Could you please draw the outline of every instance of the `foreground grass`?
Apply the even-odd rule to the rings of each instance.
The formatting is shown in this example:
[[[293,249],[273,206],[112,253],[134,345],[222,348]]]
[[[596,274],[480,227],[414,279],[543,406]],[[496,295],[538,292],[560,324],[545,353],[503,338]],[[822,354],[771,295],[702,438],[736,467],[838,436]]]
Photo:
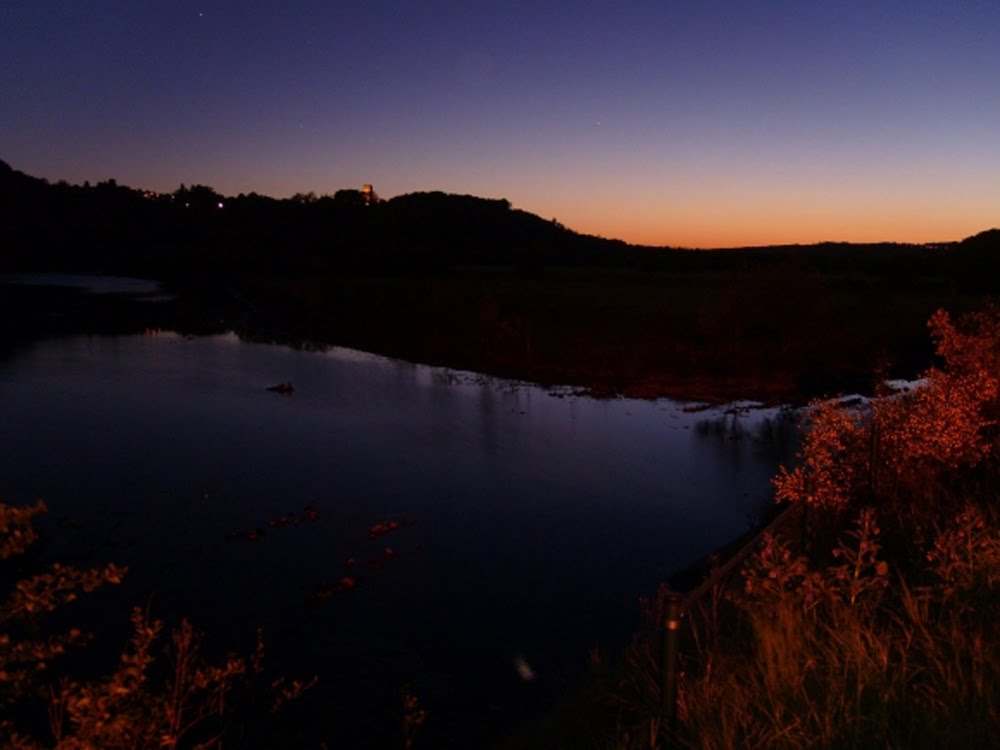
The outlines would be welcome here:
[[[998,521],[970,508],[937,536],[934,545],[948,544],[959,536],[974,536],[970,544],[919,569],[915,566],[891,576],[886,562],[875,555],[872,512],[859,517],[854,546],[847,540],[836,551],[870,558],[859,565],[821,569],[809,566],[775,539],[745,579],[771,588],[741,592],[722,615],[723,630],[703,628],[685,665],[689,673],[683,687],[678,744],[687,747],[997,747],[1000,714],[995,579],[1000,570],[1000,548],[994,531]],[[942,568],[959,562],[966,570],[950,577]],[[861,591],[849,594],[852,582]]]

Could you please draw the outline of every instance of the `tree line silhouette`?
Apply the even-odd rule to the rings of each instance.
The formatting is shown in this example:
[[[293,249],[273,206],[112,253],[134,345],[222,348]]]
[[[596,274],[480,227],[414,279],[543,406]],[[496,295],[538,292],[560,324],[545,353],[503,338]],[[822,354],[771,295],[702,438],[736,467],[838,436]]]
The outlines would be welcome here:
[[[624,247],[624,243],[579,235],[556,223],[513,208],[508,201],[432,192],[403,195],[388,201],[369,202],[361,190],[341,189],[330,195],[299,194],[284,200],[251,193],[227,198],[206,185],[181,186],[171,194],[156,194],[119,185],[114,179],[78,186],[31,177],[0,162],[0,209],[8,250],[1,262],[5,268],[113,271],[156,275],[195,270],[258,271],[376,271],[406,274],[440,270],[463,264],[502,264],[528,268],[539,263],[609,262],[611,251]]]
[[[0,209],[6,248],[0,263],[5,270],[91,270],[159,276],[197,272],[352,272],[418,275],[479,266],[499,266],[529,273],[545,267],[583,267],[702,272],[757,269],[794,264],[824,273],[861,269],[879,276],[908,277],[943,273],[973,287],[1000,269],[1000,230],[991,230],[962,241],[930,245],[825,243],[808,247],[790,246],[703,251],[633,246],[620,241],[580,234],[552,221],[512,207],[508,200],[430,192],[411,193],[385,201],[370,201],[361,190],[341,189],[330,195],[298,194],[283,200],[252,193],[225,197],[207,185],[182,185],[171,194],[158,194],[124,186],[111,179],[95,184],[72,185],[29,176],[0,161]]]

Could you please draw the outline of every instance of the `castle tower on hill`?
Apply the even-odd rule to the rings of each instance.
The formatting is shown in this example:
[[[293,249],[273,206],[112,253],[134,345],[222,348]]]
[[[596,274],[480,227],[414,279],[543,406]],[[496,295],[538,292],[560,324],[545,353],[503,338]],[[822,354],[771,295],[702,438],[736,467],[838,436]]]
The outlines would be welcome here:
[[[366,205],[372,205],[381,201],[371,184],[364,184],[361,191],[363,199]]]

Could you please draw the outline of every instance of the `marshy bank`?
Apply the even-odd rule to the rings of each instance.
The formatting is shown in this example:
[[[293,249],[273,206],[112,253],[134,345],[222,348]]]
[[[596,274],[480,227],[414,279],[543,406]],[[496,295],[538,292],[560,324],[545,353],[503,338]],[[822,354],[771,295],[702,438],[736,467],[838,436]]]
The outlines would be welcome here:
[[[541,383],[577,386],[595,394],[708,400],[718,403],[744,398],[780,403],[845,392],[874,392],[876,377],[912,377],[932,363],[925,322],[936,309],[966,310],[978,308],[989,295],[963,287],[930,267],[917,274],[902,261],[874,275],[869,267],[840,266],[821,270],[812,266],[805,248],[801,257],[791,256],[759,269],[731,264],[685,272],[584,269],[546,269],[528,275],[498,268],[418,278],[365,276],[249,277],[239,280],[240,290],[254,305],[246,310],[247,336],[269,321],[274,330],[411,360]]]
[[[171,278],[163,284],[170,300],[138,301],[125,295],[89,294],[64,288],[41,289],[7,285],[0,296],[0,331],[6,348],[34,338],[97,332],[124,333],[156,328],[196,335],[234,331],[244,339],[303,347],[343,346],[415,362],[545,385],[567,386],[595,395],[711,401],[717,403],[749,398],[771,403],[801,403],[811,397],[841,393],[873,393],[880,377],[911,378],[933,362],[925,321],[940,307],[959,313],[981,307],[992,292],[971,289],[933,268],[902,274],[905,264],[889,264],[881,277],[864,268],[821,272],[792,257],[764,270],[729,265],[697,272],[553,269],[526,274],[508,269],[480,269],[432,276],[310,275],[213,275]]]

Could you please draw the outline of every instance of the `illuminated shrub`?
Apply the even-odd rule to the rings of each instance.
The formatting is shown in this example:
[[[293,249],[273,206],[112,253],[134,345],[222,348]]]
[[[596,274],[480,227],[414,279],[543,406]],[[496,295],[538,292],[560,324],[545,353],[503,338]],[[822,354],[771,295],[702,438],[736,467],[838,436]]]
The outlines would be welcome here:
[[[202,636],[185,620],[171,632],[165,667],[154,681],[149,675],[156,660],[152,653],[163,632],[163,623],[137,607],[132,614],[133,634],[114,671],[107,678],[86,680],[54,677],[52,662],[72,647],[85,644],[91,636],[75,626],[61,633],[41,636],[41,617],[104,585],[119,583],[127,569],[111,564],[85,571],[55,563],[42,572],[16,581],[0,607],[0,709],[19,719],[26,713],[39,717],[46,704],[51,741],[41,741],[13,719],[0,720],[0,746],[25,750],[51,747],[63,750],[171,748],[186,747],[212,748],[222,746],[227,698],[237,678],[250,672],[261,673],[262,645],[258,634],[258,650],[250,660],[230,654],[220,666],[209,663],[200,655]],[[20,508],[0,504],[0,558],[9,558],[25,553],[36,538],[30,521],[46,508],[40,500],[35,506]],[[316,682],[285,684],[283,677],[273,683],[272,713]]]
[[[56,563],[41,573],[16,581],[0,606],[0,706],[5,708],[36,691],[38,685],[47,675],[52,661],[72,647],[85,643],[90,637],[77,628],[41,637],[37,634],[37,622],[41,616],[75,600],[81,592],[90,592],[107,583],[118,583],[127,569],[111,564],[104,567],[83,571]],[[46,510],[45,504],[39,500],[34,506],[16,507],[0,504],[0,558],[8,559],[25,553],[38,537],[31,524],[33,518]],[[0,725],[0,739],[10,724],[3,721]]]
[[[967,316],[956,326],[945,311],[937,311],[928,324],[943,366],[927,371],[920,386],[908,394],[875,398],[866,414],[829,401],[815,406],[809,418],[810,430],[803,441],[800,466],[792,470],[782,467],[775,481],[778,500],[801,501],[821,509],[841,508],[865,494],[913,501],[910,505],[940,491],[940,479],[953,469],[976,467],[986,458],[997,453],[1000,392],[1000,311],[994,308]]]
[[[840,508],[851,499],[860,480],[865,475],[865,467],[857,462],[857,457],[863,454],[866,432],[859,415],[833,402],[816,404],[809,418],[810,431],[805,436],[800,454],[803,464],[790,472],[782,465],[775,480],[777,501],[803,501],[820,508]]]

